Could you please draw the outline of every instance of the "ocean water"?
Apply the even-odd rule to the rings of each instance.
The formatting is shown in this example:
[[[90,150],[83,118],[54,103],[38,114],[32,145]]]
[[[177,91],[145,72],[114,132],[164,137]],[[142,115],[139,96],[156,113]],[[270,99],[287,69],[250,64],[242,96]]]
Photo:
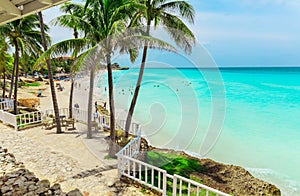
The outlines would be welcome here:
[[[281,189],[283,195],[300,195],[300,68],[224,68],[217,69],[146,69],[140,93],[133,118],[142,124],[143,135],[155,146],[185,150],[200,157],[208,157],[220,162],[242,166],[249,170],[253,175],[276,185]],[[127,71],[114,71],[115,92],[115,102],[118,109],[127,110],[131,99],[139,69],[131,69]],[[106,75],[101,75],[97,84],[99,93],[107,93]]]

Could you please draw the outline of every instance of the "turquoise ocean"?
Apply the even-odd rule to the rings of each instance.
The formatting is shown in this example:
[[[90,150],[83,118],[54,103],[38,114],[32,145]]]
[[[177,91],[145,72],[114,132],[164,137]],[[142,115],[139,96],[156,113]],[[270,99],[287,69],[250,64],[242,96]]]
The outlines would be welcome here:
[[[284,195],[300,195],[300,68],[231,68],[209,69],[190,69],[186,68],[168,69],[151,68],[145,70],[143,81],[134,116],[134,120],[142,124],[143,135],[155,146],[183,150],[200,157],[206,157],[220,162],[242,166],[251,172],[254,176],[272,183],[279,187]],[[115,95],[115,102],[118,109],[127,110],[132,96],[139,69],[131,69],[123,71],[114,71]],[[107,75],[102,74],[98,82],[98,91],[107,95]]]

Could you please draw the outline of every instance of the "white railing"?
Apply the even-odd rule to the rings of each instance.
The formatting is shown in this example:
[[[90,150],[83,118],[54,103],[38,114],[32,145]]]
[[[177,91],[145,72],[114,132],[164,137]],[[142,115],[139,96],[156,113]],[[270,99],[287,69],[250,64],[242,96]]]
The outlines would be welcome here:
[[[230,195],[220,191],[207,186],[194,181],[181,176],[175,174],[174,176],[173,174],[173,191],[172,195],[181,195],[185,194],[190,195],[192,194],[197,196],[200,195],[201,191],[204,190],[206,196],[210,195],[210,193],[213,193],[213,195],[220,196],[230,196]],[[185,191],[188,193],[183,193],[183,185],[187,186],[187,190]]]
[[[17,128],[16,125],[16,116],[8,112],[6,112],[2,110],[0,110],[0,119],[3,123],[8,124],[15,127],[16,128]]]
[[[78,108],[74,108],[73,106],[72,111],[72,115],[74,116],[72,116],[75,120],[85,123],[89,122],[88,121],[88,112],[84,110]]]
[[[135,122],[131,123],[130,130],[129,128],[129,133],[136,136],[141,135],[141,125],[137,123],[133,123]],[[119,119],[118,118],[117,123],[116,125],[117,129],[125,130],[126,120]]]
[[[157,167],[151,165],[130,157],[121,155],[118,155],[118,162],[121,167],[119,169],[120,174],[147,186],[162,193],[164,195],[168,194],[167,193],[167,180],[166,182],[167,173],[166,171]]]
[[[16,118],[16,124],[18,128],[24,126],[30,125],[33,124],[40,123],[42,119],[42,112],[40,111],[35,111],[37,112],[32,112],[23,114],[19,114],[15,116]]]
[[[67,108],[60,108],[62,109],[57,109],[59,110],[59,114],[60,116],[63,115],[68,116],[69,114],[69,109]],[[42,113],[45,114],[46,114],[46,116],[52,115],[55,116],[55,114],[54,109],[50,109],[46,110]]]
[[[14,100],[10,99],[5,99],[7,98],[3,99],[2,100],[0,103],[0,110],[4,110],[13,109],[14,107]]]
[[[140,146],[141,138],[139,137],[135,137],[135,138],[131,140],[128,144],[119,151],[118,154],[124,156],[134,157],[138,154],[140,150]]]
[[[175,174],[176,175],[171,175],[167,173],[167,171],[134,158],[139,154],[140,148],[140,144],[141,138],[139,136],[131,140],[123,149],[122,149],[117,153],[118,161],[118,173],[119,177],[124,176],[136,181],[141,184],[145,185],[157,191],[162,193],[163,196],[168,195],[176,196],[177,195],[197,195],[195,196],[203,195],[210,196],[208,195],[225,196],[229,196],[228,194],[204,185],[194,181]]]
[[[108,129],[109,129],[110,125],[110,117],[109,116],[100,114],[100,123],[99,123],[101,127]]]

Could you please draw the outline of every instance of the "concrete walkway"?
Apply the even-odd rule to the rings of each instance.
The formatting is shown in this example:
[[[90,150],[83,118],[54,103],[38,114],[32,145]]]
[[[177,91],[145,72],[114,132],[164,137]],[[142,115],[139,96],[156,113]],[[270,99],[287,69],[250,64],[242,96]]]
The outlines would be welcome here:
[[[16,131],[0,123],[0,145],[7,149],[15,155],[16,159],[24,163],[26,168],[35,173],[36,176],[41,179],[48,179],[52,183],[57,182],[61,183],[63,191],[68,191],[77,188],[89,195],[145,195],[137,189],[119,181],[117,177],[117,170],[116,168],[117,160],[111,159],[105,159],[107,153],[107,144],[104,138],[107,136],[104,132],[99,132],[93,133],[93,139],[87,139],[85,134],[86,126],[76,122],[76,130],[60,134],[55,133],[56,129],[49,130],[45,130],[39,127],[16,132]]]

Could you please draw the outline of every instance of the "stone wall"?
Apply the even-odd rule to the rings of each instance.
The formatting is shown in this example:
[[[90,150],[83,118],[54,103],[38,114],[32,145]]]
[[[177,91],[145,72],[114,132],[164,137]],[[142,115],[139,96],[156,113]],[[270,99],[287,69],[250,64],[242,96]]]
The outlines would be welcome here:
[[[13,154],[10,153],[5,149],[0,146],[0,196],[17,195],[31,196],[42,195],[55,196],[53,195],[60,196],[82,196],[83,194],[77,189],[71,191],[67,193],[63,192],[61,188],[60,184],[56,183],[51,186],[50,182],[46,179],[42,180],[38,179],[33,173],[26,169],[22,162],[17,162]]]

